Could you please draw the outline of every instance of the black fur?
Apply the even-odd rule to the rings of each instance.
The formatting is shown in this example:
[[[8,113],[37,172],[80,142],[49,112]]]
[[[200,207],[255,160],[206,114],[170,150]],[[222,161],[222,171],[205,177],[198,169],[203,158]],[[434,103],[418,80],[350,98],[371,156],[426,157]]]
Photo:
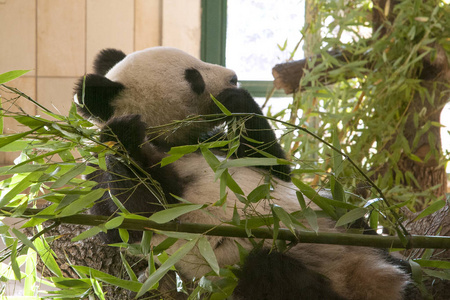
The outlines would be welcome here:
[[[192,89],[196,94],[201,95],[205,90],[205,83],[202,76],[199,71],[193,68],[191,68],[185,70],[185,79],[189,82]]]
[[[241,144],[236,154],[239,157],[264,157],[264,155],[254,150],[256,148],[265,152],[275,157],[285,159],[285,154],[279,143],[273,130],[267,119],[255,116],[250,118],[245,122],[246,136],[261,143],[255,143],[245,139],[246,138],[241,138]],[[223,91],[216,97],[218,101],[222,103],[231,113],[252,113],[258,115],[263,115],[263,114],[259,106],[248,92],[243,89],[230,88]],[[268,168],[274,176],[285,181],[290,181],[290,177],[289,175],[291,170],[289,165],[279,165]],[[217,106],[215,113],[221,112]],[[260,167],[264,169],[268,167]]]
[[[275,299],[292,300],[321,300],[325,299],[332,300],[344,300],[332,290],[330,282],[326,277],[309,269],[297,260],[279,252],[273,251],[271,252],[267,249],[252,251],[247,258],[242,268],[242,272],[239,276],[238,284],[233,293],[233,299],[242,300],[271,300]]]
[[[85,78],[83,77],[77,82],[75,89],[79,103],[78,110],[80,114],[87,118],[94,117],[102,121],[106,121],[112,117],[114,110],[111,103],[125,87],[121,83],[112,81],[103,76],[95,74],[88,74]],[[84,100],[83,97],[83,83],[85,84],[84,89]]]
[[[170,165],[162,167],[158,164],[164,155],[145,140],[145,131],[146,125],[138,115],[129,115],[121,117],[114,118],[105,125],[100,137],[101,142],[112,141],[118,142],[126,149],[122,154],[127,155],[145,171],[153,180],[147,179],[143,184],[136,174],[143,178],[148,178],[142,171],[130,164],[125,163],[124,159],[110,155],[106,157],[107,171],[98,170],[88,175],[86,179],[98,182],[97,188],[109,189],[112,194],[117,197],[128,211],[149,217],[152,213],[165,209],[156,196],[149,189],[153,190],[160,198],[165,198],[168,204],[178,203],[170,194],[182,195],[182,181]],[[110,198],[107,191],[100,200],[91,208],[90,213],[110,216],[118,212],[118,208]],[[120,238],[117,230],[109,230],[103,237],[107,243],[119,242]],[[139,242],[143,232],[130,231],[130,242]]]
[[[94,63],[94,73],[100,75],[105,76],[110,69],[126,57],[126,55],[123,51],[115,49],[109,48],[108,49],[104,49],[97,55],[95,60]]]

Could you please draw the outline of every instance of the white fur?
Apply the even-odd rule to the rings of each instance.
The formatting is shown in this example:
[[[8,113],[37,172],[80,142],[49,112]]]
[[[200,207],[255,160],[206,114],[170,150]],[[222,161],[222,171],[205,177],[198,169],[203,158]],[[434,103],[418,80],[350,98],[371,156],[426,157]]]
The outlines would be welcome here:
[[[334,290],[347,299],[401,299],[401,293],[407,281],[407,276],[396,267],[388,263],[372,248],[333,245],[305,244],[300,243],[289,250],[288,254],[302,262],[310,268],[328,277],[331,281]],[[182,196],[187,201],[197,204],[214,203],[220,199],[219,181],[214,181],[214,173],[200,154],[194,153],[180,159],[174,163],[175,170],[183,178],[190,178],[190,182]],[[228,190],[227,209],[215,206],[210,206],[204,210],[195,211],[180,217],[180,222],[215,224],[220,224],[231,221],[235,204],[242,219],[245,214],[244,209],[247,214],[253,215],[262,214],[266,215],[270,214],[269,200],[263,200],[251,207],[247,207],[237,199],[232,191]],[[247,239],[226,238],[210,236],[208,238],[214,250],[220,266],[231,265],[239,263],[239,255],[234,240],[236,240],[248,250],[252,250],[252,245]],[[288,212],[299,211],[300,207],[295,192],[297,188],[290,182],[285,182],[274,179],[270,202],[281,206]],[[229,172],[244,192],[246,196],[264,181],[266,175],[264,171],[256,168],[230,168]],[[210,267],[200,254],[196,248],[176,266],[180,272],[189,279],[198,278],[210,271]],[[319,219],[321,231],[335,231],[331,222],[326,219]],[[155,236],[155,244],[163,240],[163,236]],[[314,209],[319,209],[316,205],[308,200],[308,205]],[[172,251],[182,245],[185,241],[178,241]],[[271,241],[267,241],[267,246],[271,246]]]
[[[111,80],[122,83],[126,87],[112,104],[115,108],[115,116],[131,114],[140,114],[145,122],[151,127],[168,124],[176,120],[182,120],[191,115],[201,115],[207,113],[213,103],[209,94],[216,96],[226,88],[233,88],[237,87],[230,83],[230,79],[235,76],[235,72],[226,68],[216,65],[203,62],[178,49],[166,47],[155,47],[132,53],[128,55],[111,69],[105,76]],[[204,93],[200,95],[194,93],[185,78],[185,71],[189,68],[194,68],[199,71],[205,81],[206,89]],[[168,137],[174,142],[181,145],[187,142],[186,138],[189,134],[189,130],[195,130],[190,127],[183,130],[178,130],[176,134],[172,134]]]
[[[205,114],[213,104],[209,94],[216,96],[223,90],[236,87],[229,82],[235,72],[219,66],[205,63],[177,49],[161,47],[157,47],[133,53],[127,56],[107,73],[106,77],[123,84],[125,88],[113,103],[117,115],[140,114],[149,126],[157,126],[183,119],[190,115]],[[310,268],[317,271],[330,278],[334,289],[347,299],[400,299],[402,289],[407,281],[406,276],[396,267],[385,262],[375,250],[368,248],[344,246],[305,244],[300,243],[289,250],[288,254],[301,261]],[[228,191],[227,208],[210,206],[206,209],[193,212],[180,217],[180,222],[219,224],[231,220],[235,204],[242,219],[245,214],[270,214],[270,203],[278,204],[288,212],[300,211],[293,184],[274,179],[271,200],[263,200],[248,208],[236,198],[232,191]],[[220,195],[219,182],[214,180],[214,173],[200,154],[194,153],[181,158],[173,164],[180,178],[190,178],[189,182],[182,197],[192,203],[213,203],[219,200]],[[253,247],[247,239],[236,239],[217,237],[208,237],[221,267],[239,262],[239,257],[234,239],[249,250]],[[229,172],[242,189],[246,195],[263,182],[265,176],[264,171],[254,168],[231,168]],[[198,278],[211,270],[196,248],[175,267],[188,279]],[[206,90],[201,96],[194,93],[185,78],[185,71],[189,68],[194,68],[200,72],[206,84]],[[191,127],[176,132],[168,137],[170,145],[184,145]],[[334,230],[330,221],[319,219],[322,225],[321,230]],[[153,244],[158,244],[165,237],[156,235],[153,239]],[[174,251],[185,242],[179,240],[168,252]],[[312,203],[308,203],[313,209],[318,208]],[[272,245],[268,240],[267,245]]]

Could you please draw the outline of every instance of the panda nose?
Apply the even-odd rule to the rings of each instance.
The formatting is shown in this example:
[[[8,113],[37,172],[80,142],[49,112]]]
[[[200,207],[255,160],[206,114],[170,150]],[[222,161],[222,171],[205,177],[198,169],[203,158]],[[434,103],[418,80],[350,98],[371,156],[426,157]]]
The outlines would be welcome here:
[[[235,74],[231,77],[230,82],[232,85],[237,86],[238,79],[236,74]]]

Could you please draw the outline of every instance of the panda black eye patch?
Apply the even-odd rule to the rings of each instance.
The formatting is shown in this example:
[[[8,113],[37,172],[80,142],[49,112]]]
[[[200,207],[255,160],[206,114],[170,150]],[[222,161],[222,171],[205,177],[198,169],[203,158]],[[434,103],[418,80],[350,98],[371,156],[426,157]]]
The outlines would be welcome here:
[[[205,90],[205,83],[202,76],[199,71],[193,68],[191,68],[185,70],[185,78],[190,84],[191,88],[195,93],[199,95],[203,93]]]

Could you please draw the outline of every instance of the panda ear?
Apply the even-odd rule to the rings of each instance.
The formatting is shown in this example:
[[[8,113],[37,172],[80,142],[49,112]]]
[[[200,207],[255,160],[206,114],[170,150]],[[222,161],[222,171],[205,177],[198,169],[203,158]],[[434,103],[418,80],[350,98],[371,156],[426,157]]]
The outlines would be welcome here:
[[[185,70],[185,78],[190,84],[191,88],[195,93],[199,95],[203,93],[205,90],[205,83],[203,78],[199,71],[193,68],[191,68]]]
[[[87,118],[92,116],[104,121],[106,121],[112,117],[114,110],[112,106],[112,102],[124,87],[121,83],[112,81],[105,77],[95,74],[89,74],[85,77],[81,77],[76,85],[75,90],[78,102],[78,110],[80,114]]]
[[[95,74],[102,75],[104,76],[111,68],[126,57],[126,55],[123,51],[115,49],[109,48],[107,49],[103,49],[96,57],[94,63],[94,70]]]

